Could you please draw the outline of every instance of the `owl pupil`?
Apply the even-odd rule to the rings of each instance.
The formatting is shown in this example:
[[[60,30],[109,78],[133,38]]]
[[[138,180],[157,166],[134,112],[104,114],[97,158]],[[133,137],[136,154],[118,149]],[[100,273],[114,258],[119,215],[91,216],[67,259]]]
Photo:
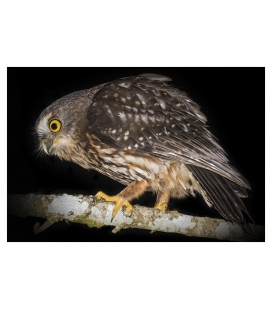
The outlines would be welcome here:
[[[52,131],[53,130],[56,130],[57,128],[57,124],[55,123],[54,122],[51,126]]]

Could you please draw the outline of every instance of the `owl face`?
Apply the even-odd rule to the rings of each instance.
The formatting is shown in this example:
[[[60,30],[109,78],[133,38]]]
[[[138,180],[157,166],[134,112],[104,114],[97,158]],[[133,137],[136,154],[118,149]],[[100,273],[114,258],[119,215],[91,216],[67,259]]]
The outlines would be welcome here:
[[[41,115],[37,121],[35,127],[39,142],[39,150],[49,155],[54,155],[59,156],[69,149],[71,142],[71,138],[75,130],[76,126],[75,121],[75,117],[64,108],[50,109],[50,105]]]

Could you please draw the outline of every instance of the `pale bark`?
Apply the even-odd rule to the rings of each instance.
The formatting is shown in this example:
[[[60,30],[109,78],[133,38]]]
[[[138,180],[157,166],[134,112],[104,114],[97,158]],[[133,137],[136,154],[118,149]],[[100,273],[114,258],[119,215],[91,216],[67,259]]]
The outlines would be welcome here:
[[[239,225],[235,224],[219,219],[191,216],[171,211],[165,212],[152,208],[135,205],[130,215],[121,209],[112,220],[113,203],[97,200],[92,196],[75,195],[75,196],[65,194],[61,195],[41,195],[30,194],[26,195],[8,195],[8,214],[23,217],[30,216],[46,218],[48,220],[41,226],[37,223],[34,227],[34,233],[39,233],[54,223],[63,220],[79,223],[86,224],[91,227],[114,226],[113,233],[115,233],[122,229],[131,228],[146,229],[152,231],[157,231],[182,234],[188,236],[210,238],[222,240],[243,241],[255,241],[264,240],[264,227],[258,225],[250,224],[253,234],[251,235],[245,235]]]

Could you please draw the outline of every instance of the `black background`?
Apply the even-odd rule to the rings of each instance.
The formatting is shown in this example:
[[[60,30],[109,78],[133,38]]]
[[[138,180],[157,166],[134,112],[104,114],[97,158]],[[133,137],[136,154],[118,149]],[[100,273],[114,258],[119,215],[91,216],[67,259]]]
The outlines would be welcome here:
[[[62,96],[75,91],[90,88],[117,78],[145,73],[156,73],[168,76],[173,79],[173,85],[186,92],[201,106],[204,113],[208,118],[208,124],[212,133],[219,139],[221,145],[228,153],[230,161],[250,183],[252,188],[244,202],[257,224],[264,225],[265,196],[264,187],[264,158],[265,124],[264,120],[265,104],[265,68],[260,68],[7,68],[8,86],[8,119],[7,124],[8,140],[8,174],[7,178],[8,194],[18,193],[33,193],[50,194],[54,193],[83,194],[95,194],[99,189],[111,195],[118,193],[124,186],[94,171],[87,171],[82,168],[71,163],[63,162],[54,157],[35,158],[33,153],[34,147],[33,128],[36,120],[43,109]],[[37,236],[33,235],[33,226],[37,220],[41,223],[45,220],[30,217],[25,219],[10,217],[8,221],[8,241],[205,241],[201,238],[190,238],[175,234],[157,233],[139,230],[124,230],[114,235],[110,226],[99,229],[91,229],[79,224],[61,222],[55,224]],[[201,199],[188,198],[184,200],[172,200],[169,207],[184,213],[202,216],[220,217],[217,213],[207,208]],[[151,206],[155,203],[155,197],[151,194],[147,193],[136,203]]]

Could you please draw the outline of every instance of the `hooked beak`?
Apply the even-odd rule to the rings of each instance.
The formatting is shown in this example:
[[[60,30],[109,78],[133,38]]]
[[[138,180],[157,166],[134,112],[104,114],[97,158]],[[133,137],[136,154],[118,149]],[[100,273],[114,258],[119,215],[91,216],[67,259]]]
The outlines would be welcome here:
[[[53,150],[53,143],[52,139],[44,139],[41,141],[41,145],[44,152],[48,155],[50,155]]]

